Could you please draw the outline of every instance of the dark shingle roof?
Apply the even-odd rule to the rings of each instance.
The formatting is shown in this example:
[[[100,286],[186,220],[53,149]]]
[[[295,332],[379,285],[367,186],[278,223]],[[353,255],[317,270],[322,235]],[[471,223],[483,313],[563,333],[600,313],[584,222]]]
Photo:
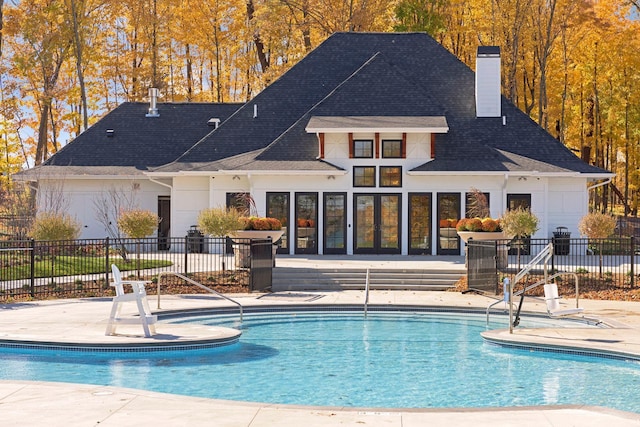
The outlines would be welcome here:
[[[239,110],[215,133],[204,138],[170,167],[175,170],[188,170],[191,162],[212,162],[252,151],[255,161],[246,163],[238,169],[259,168],[259,162],[290,163],[285,169],[299,169],[310,165],[318,155],[317,136],[306,133],[305,128],[312,116],[445,116],[450,129],[448,134],[439,134],[436,139],[436,159],[415,169],[426,172],[447,171],[481,171],[534,170],[550,172],[575,172],[597,174],[608,172],[585,163],[504,98],[501,106],[507,122],[505,127],[501,118],[475,118],[475,73],[429,36],[422,33],[337,33],[330,37],[280,78]],[[259,115],[253,118],[255,104]]]
[[[422,116],[445,117],[450,132],[436,135],[436,159],[413,169],[422,172],[537,170],[541,172],[575,172],[593,174],[608,174],[603,170],[586,164],[503,97],[502,110],[507,125],[499,118],[475,118],[475,73],[426,33],[335,33],[247,104],[158,104],[160,118],[146,118],[147,103],[125,103],[106,116],[49,160],[45,165],[126,167],[160,172],[234,170],[302,170],[337,171],[341,169],[318,159],[318,138],[304,130],[311,117],[330,116]],[[221,126],[214,133],[207,123],[212,116],[222,118]],[[106,129],[114,129],[114,137],[106,137]]]
[[[210,118],[220,118],[222,122],[243,104],[185,103],[157,103],[160,117],[146,117],[149,107],[149,103],[126,103],[120,105],[68,144],[43,164],[45,166],[54,166],[79,167],[126,167],[145,170],[149,167],[162,165],[172,161],[182,154],[197,141],[212,131],[213,127],[206,124]],[[113,137],[106,136],[109,129],[113,130]],[[100,169],[103,173],[108,170]]]

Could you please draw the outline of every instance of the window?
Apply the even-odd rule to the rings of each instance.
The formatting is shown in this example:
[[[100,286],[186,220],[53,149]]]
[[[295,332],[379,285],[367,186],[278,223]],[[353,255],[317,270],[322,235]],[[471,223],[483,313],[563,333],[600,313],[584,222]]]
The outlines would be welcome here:
[[[483,218],[490,216],[490,193],[485,193],[478,190],[474,190],[474,191],[466,193],[465,197],[466,201],[465,206],[465,217],[468,218],[480,217]]]
[[[250,214],[252,201],[251,197],[249,193],[241,192],[235,193],[226,193],[226,208],[234,208],[238,210],[242,213],[247,215]]]
[[[353,184],[354,187],[376,187],[376,175],[375,177],[376,169],[374,166],[357,166],[353,168],[354,181]]]
[[[526,210],[531,210],[531,194],[507,194],[507,209],[514,210],[520,208]]]
[[[380,187],[402,187],[402,168],[398,166],[380,166]]]
[[[373,140],[353,140],[353,148],[354,158],[373,158]]]
[[[402,158],[402,140],[382,140],[382,158]]]

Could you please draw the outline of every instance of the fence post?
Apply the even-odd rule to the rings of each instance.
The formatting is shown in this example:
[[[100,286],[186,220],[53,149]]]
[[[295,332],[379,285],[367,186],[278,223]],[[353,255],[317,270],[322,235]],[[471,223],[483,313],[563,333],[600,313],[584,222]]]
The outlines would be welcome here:
[[[32,238],[30,241],[31,248],[30,265],[31,263],[30,274],[30,293],[31,297],[35,297],[35,239]]]
[[[110,241],[108,235],[105,239],[105,285],[109,284],[110,260],[109,261],[110,248]]]
[[[633,289],[635,286],[635,249],[636,247],[635,236],[631,236],[631,248],[630,279],[630,284]]]
[[[189,239],[188,235],[183,239],[185,239],[184,244],[185,242],[184,249],[185,247],[184,269],[184,275],[186,276],[188,273],[188,261],[189,243]]]

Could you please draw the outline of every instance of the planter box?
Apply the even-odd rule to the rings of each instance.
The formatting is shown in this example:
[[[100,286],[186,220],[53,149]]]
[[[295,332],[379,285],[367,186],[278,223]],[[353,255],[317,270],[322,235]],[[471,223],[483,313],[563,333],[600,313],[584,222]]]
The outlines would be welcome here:
[[[273,255],[274,267],[275,265],[275,257],[278,246],[274,244],[283,236],[285,230],[236,230],[232,236],[233,238],[244,239],[264,239],[271,238],[273,243]],[[234,243],[234,248],[235,264],[236,268],[250,268],[251,263],[250,258],[250,250],[248,242],[246,243]]]
[[[284,230],[237,230],[233,232],[232,237],[246,239],[262,239],[271,238],[274,243],[278,241],[282,236],[284,234]]]
[[[502,231],[498,232],[481,232],[461,231],[456,232],[466,244],[470,238],[477,241],[484,240],[501,240],[509,238]]]

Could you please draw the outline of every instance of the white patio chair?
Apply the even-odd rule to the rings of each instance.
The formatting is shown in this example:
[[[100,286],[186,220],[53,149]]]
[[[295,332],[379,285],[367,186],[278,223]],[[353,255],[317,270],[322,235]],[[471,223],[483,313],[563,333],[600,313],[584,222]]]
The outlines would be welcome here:
[[[545,301],[547,306],[547,310],[548,314],[552,317],[558,317],[574,315],[582,313],[585,310],[582,308],[572,308],[564,309],[560,307],[558,291],[557,284],[553,283],[549,283],[544,285],[544,289]]]
[[[146,296],[145,281],[123,281],[121,273],[116,265],[112,263],[112,270],[113,280],[110,285],[115,287],[116,295],[113,299],[113,303],[111,312],[106,329],[106,335],[115,335],[116,324],[141,324],[143,328],[145,336],[149,337],[156,332],[154,324],[157,322],[157,316],[152,315]],[[136,302],[138,310],[138,315],[129,317],[120,317],[123,302]],[[131,285],[133,291],[130,293],[125,293],[123,284]]]

